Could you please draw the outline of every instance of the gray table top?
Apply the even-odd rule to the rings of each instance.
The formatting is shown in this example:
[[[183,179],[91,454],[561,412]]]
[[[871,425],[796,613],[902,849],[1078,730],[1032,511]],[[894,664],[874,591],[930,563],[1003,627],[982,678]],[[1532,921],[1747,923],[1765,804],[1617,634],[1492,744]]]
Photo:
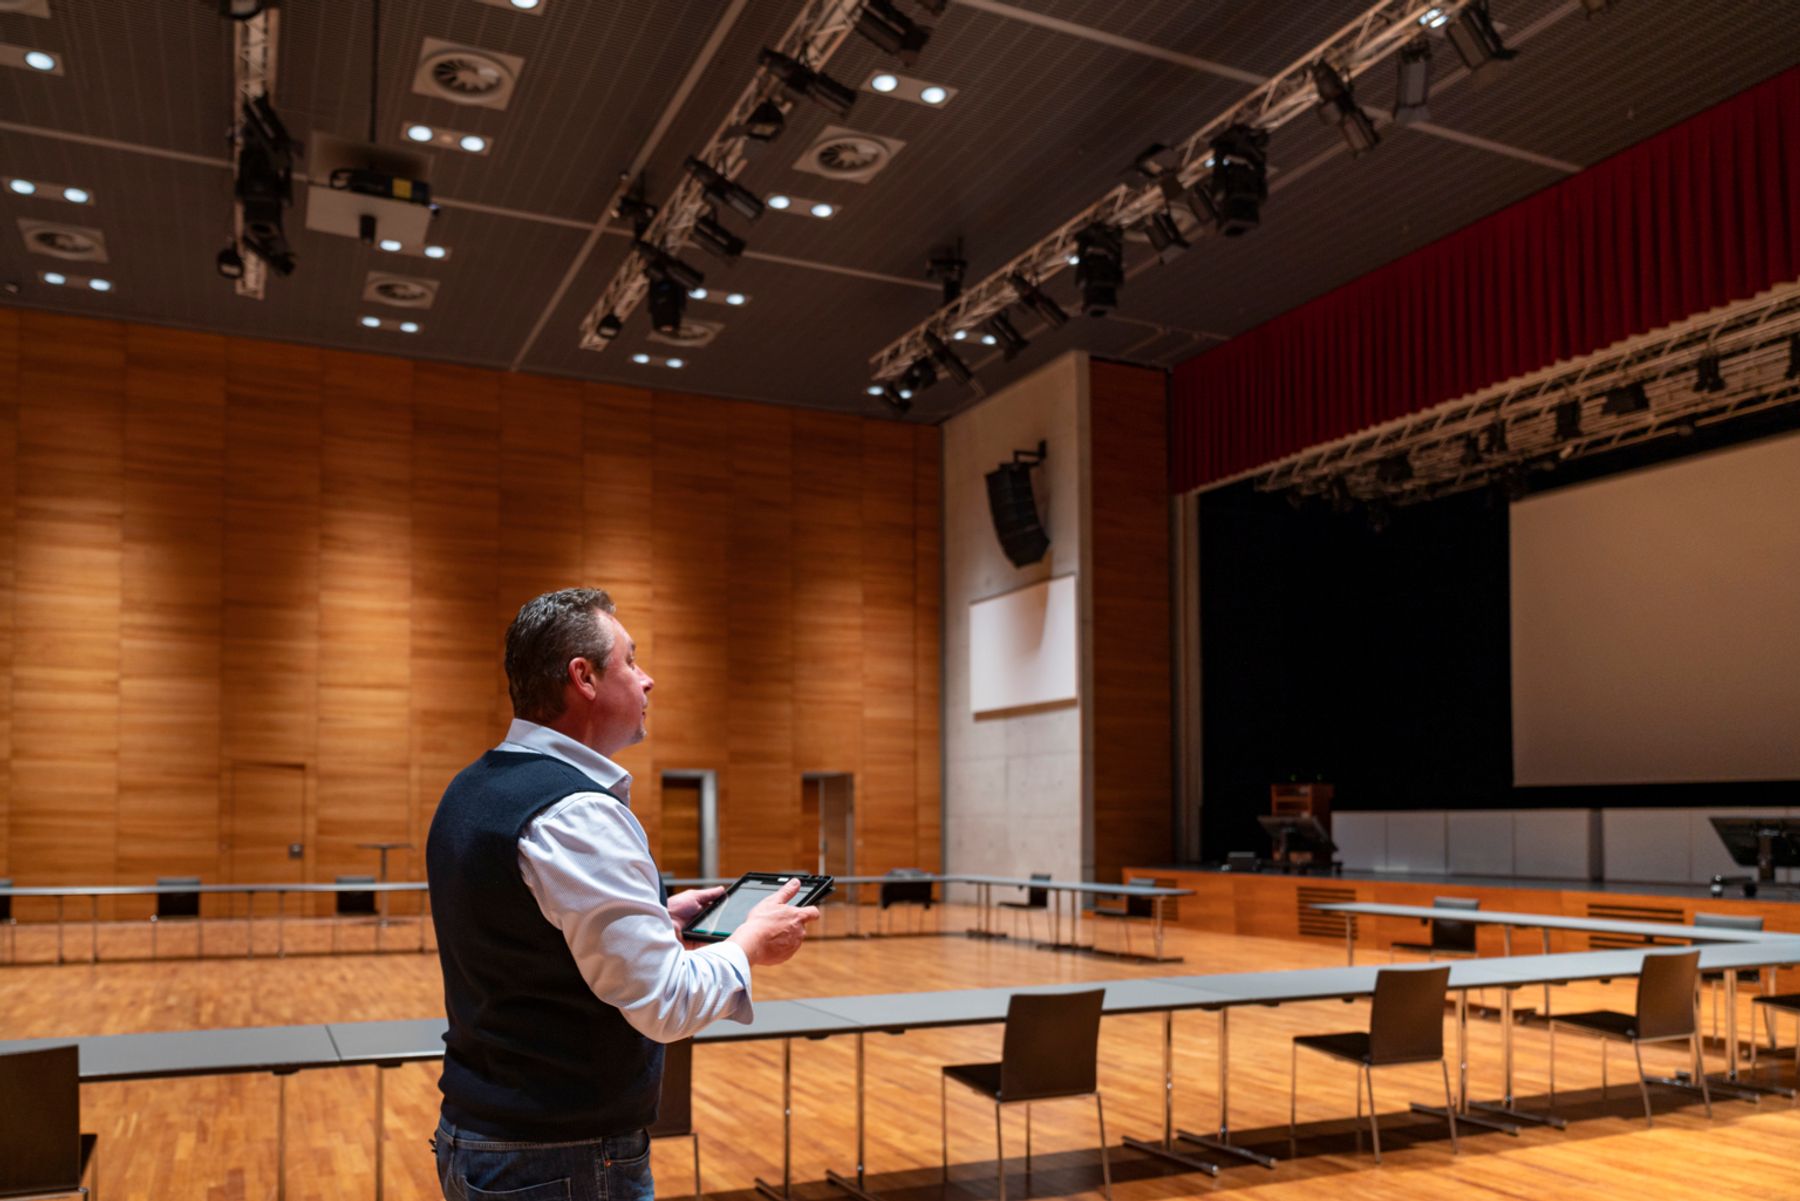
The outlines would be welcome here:
[[[285,883],[170,885],[23,886],[0,887],[0,896],[25,897],[92,897],[176,894],[197,894],[384,892],[416,892],[428,890],[425,882],[369,882],[358,883]]]
[[[1487,910],[1466,910],[1367,902],[1314,904],[1312,908],[1323,911],[1368,915],[1418,918],[1422,920],[1443,919],[1474,924],[1502,925],[1721,942],[1755,942],[1784,936],[1779,932],[1753,931],[1719,927],[1576,917],[1557,914]]]
[[[969,883],[1045,889],[1088,894],[1119,895],[1149,897],[1193,896],[1193,889],[1176,887],[1080,881],[1036,880],[1025,878],[959,874],[936,877],[948,883]]]
[[[447,1018],[437,1018],[333,1023],[325,1026],[341,1065],[393,1062],[441,1058],[444,1053],[444,1036],[448,1027]]]
[[[74,1044],[79,1048],[80,1080],[89,1083],[203,1075],[278,1072],[337,1065],[340,1057],[324,1025],[219,1029],[40,1039],[0,1043],[0,1054]]]

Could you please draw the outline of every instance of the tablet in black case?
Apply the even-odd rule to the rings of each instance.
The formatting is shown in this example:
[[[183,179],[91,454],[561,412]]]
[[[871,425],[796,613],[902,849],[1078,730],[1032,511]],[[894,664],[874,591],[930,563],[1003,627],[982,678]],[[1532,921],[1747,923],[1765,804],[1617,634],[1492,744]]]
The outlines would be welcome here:
[[[728,887],[724,895],[705,908],[683,932],[685,938],[696,941],[711,942],[722,941],[730,937],[758,903],[779,891],[788,881],[797,878],[802,882],[800,890],[788,904],[796,907],[814,904],[833,891],[833,877],[787,873],[752,872],[745,874]]]

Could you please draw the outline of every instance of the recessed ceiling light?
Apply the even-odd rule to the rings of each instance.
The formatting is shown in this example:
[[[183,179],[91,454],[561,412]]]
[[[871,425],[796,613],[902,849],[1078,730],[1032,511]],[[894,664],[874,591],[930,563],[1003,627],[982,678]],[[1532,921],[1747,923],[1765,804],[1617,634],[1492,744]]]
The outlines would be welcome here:
[[[667,367],[671,368],[678,369],[684,366],[684,360],[677,358],[670,358],[664,361]]]
[[[940,105],[948,99],[948,93],[944,87],[933,85],[923,89],[920,94],[920,100],[929,105]]]
[[[30,181],[22,179],[14,178],[9,181],[8,186],[14,192],[20,195],[33,195],[36,190],[36,185]]]
[[[63,191],[63,199],[71,203],[84,204],[89,201],[90,195],[86,190],[78,187],[66,187]]]
[[[826,219],[832,217],[836,209],[831,204],[823,202],[815,202],[810,209],[811,215],[817,218]]]
[[[89,280],[89,285],[90,289],[100,292],[106,292],[111,290],[112,286],[111,282],[103,278],[94,278]]]
[[[1433,7],[1419,18],[1419,23],[1430,28],[1439,28],[1446,24],[1448,19],[1440,8]]]
[[[897,390],[899,395],[902,399],[910,400],[912,398],[913,394],[912,390],[905,388],[901,388]]]
[[[988,346],[992,346],[997,344],[997,338],[992,334],[984,334],[980,340],[983,345]]]
[[[418,323],[410,321],[406,321],[401,323],[399,328],[402,332],[410,334],[419,332],[420,328]]]
[[[705,300],[709,294],[706,288],[701,287],[690,289],[688,294],[691,299],[698,300]]]
[[[899,82],[896,76],[890,73],[879,73],[872,78],[869,85],[874,91],[885,93],[892,92],[897,89]],[[877,388],[872,391],[878,394],[880,390]]]
[[[879,385],[869,385],[866,389],[867,394],[873,396],[882,396],[884,389]]]
[[[959,329],[952,333],[952,340],[957,341],[962,341],[966,339],[968,335],[967,330]]]
[[[637,353],[632,356],[632,361],[637,364],[642,365],[647,365],[650,361],[650,355],[643,353]]]
[[[1067,256],[1066,261],[1069,266],[1078,266],[1080,262],[1079,254],[1071,254]]]
[[[772,194],[767,198],[766,203],[767,207],[779,210],[784,210],[788,208],[791,202],[788,196],[781,194]]]
[[[512,6],[518,9],[528,11],[538,7],[540,0],[511,0]]]
[[[448,249],[442,246],[433,244],[424,246],[423,252],[424,256],[431,259],[441,260],[448,256]]]
[[[402,248],[402,244],[398,239],[388,238],[384,238],[379,241],[378,245],[381,250],[387,252],[399,252]]]
[[[24,55],[24,61],[27,66],[35,70],[46,72],[52,71],[56,68],[57,60],[52,54],[39,50],[31,50]]]
[[[367,328],[378,328],[380,324],[379,318],[372,316],[364,316],[360,318],[360,323]]]
[[[66,283],[66,276],[58,272],[45,272],[42,277],[45,282],[50,284],[59,286]]]
[[[426,142],[431,141],[434,135],[433,130],[428,126],[421,124],[414,124],[407,127],[406,136],[411,140],[417,142]]]
[[[746,298],[744,294],[738,292],[728,293],[724,300],[728,305],[737,306],[741,306],[746,302]]]
[[[467,134],[460,137],[459,144],[462,149],[471,153],[481,153],[487,148],[488,142],[483,136],[475,134]]]

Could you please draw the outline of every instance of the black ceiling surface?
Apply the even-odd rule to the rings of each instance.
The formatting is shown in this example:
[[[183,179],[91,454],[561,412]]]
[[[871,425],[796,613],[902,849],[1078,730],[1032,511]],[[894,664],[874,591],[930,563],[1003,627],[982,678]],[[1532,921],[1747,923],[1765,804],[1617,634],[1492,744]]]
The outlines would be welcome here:
[[[55,51],[65,62],[62,76],[0,69],[0,173],[92,188],[88,207],[0,192],[0,278],[20,284],[10,303],[435,359],[884,415],[865,391],[868,357],[935,309],[922,269],[933,250],[960,236],[975,280],[1109,189],[1139,148],[1181,138],[1319,42],[1365,8],[1356,0],[1132,0],[964,0],[949,7],[912,75],[960,89],[942,111],[863,91],[847,119],[802,103],[740,178],[756,192],[788,191],[842,206],[829,222],[771,211],[754,224],[726,215],[751,252],[729,268],[689,249],[710,283],[750,294],[742,308],[692,301],[687,315],[723,326],[712,345],[688,353],[653,344],[641,310],[608,352],[581,351],[576,326],[629,252],[616,225],[589,239],[603,207],[732,6],[724,0],[546,0],[540,17],[473,0],[381,0],[378,141],[400,147],[402,123],[415,119],[492,138],[489,155],[431,152],[430,183],[443,204],[431,237],[453,249],[447,261],[390,255],[304,228],[303,197],[286,222],[300,261],[292,278],[270,277],[263,301],[239,298],[212,267],[231,220],[225,132],[232,119],[229,27],[204,0],[50,0],[51,19],[0,12],[0,42]],[[1165,367],[1565,177],[1800,60],[1800,6],[1789,0],[1624,0],[1590,20],[1576,0],[1493,0],[1494,16],[1522,53],[1491,79],[1472,83],[1438,42],[1431,130],[1388,128],[1374,153],[1352,160],[1332,131],[1305,117],[1275,133],[1264,227],[1240,240],[1208,239],[1171,265],[1155,266],[1139,242],[1117,316],[1034,333],[1032,347],[1010,364],[964,343],[988,391],[1070,347]],[[275,105],[298,138],[367,136],[372,0],[285,0]],[[649,196],[662,200],[752,75],[758,48],[777,39],[801,8],[799,0],[747,0],[647,160]],[[414,69],[426,37],[523,57],[516,96],[503,112],[415,94]],[[883,173],[859,185],[795,171],[793,163],[832,124],[906,143]],[[110,260],[102,269],[26,253],[17,219],[66,221],[103,230]],[[436,303],[421,314],[361,302],[371,269],[439,281]],[[853,36],[828,70],[852,86],[893,63]],[[910,420],[939,421],[980,394],[946,382],[919,396]],[[113,279],[108,295],[42,284],[37,272],[59,268]],[[1382,64],[1357,89],[1371,108],[1392,105],[1392,71]],[[421,322],[419,334],[362,330],[362,313]],[[682,355],[681,371],[632,363],[636,351]],[[1067,271],[1049,289],[1073,306]]]

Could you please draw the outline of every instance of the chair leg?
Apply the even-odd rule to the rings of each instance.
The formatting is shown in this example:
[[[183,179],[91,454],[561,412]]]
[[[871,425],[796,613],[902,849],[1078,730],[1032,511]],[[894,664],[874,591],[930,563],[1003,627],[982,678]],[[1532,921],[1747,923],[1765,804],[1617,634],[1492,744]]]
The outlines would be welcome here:
[[[1381,1161],[1378,1120],[1376,1113],[1376,1102],[1373,1094],[1372,1081],[1372,1068],[1365,1065],[1363,1069],[1363,1076],[1368,1088],[1369,1112],[1369,1121],[1375,1162],[1379,1165]]]
[[[1030,1185],[1032,1153],[1032,1108],[1029,1102],[1025,1105],[1026,1115],[1025,1140],[1025,1173],[1028,1190]]]
[[[941,1182],[948,1185],[947,1124],[947,1077],[940,1072],[940,1106],[942,1163]]]
[[[996,1163],[999,1201],[1006,1201],[1006,1182],[1004,1164],[1003,1134],[1001,1105],[996,1101],[994,1109],[996,1132]]]
[[[1549,1095],[1550,1104],[1554,1109],[1556,1097],[1556,1080],[1555,1076],[1556,1064],[1556,1023],[1552,1020],[1547,1023],[1548,1031],[1548,1049],[1549,1059],[1548,1063]]]
[[[1647,1126],[1653,1126],[1653,1119],[1647,1083],[1641,1059],[1641,1045],[1634,1040],[1632,1045],[1637,1064],[1639,1085],[1645,1111]]]
[[[1453,1147],[1453,1154],[1460,1154],[1460,1148],[1456,1124],[1454,1103],[1452,1099],[1446,1058],[1439,1061],[1442,1071],[1446,1107],[1445,1105]]]
[[[1297,1043],[1291,1043],[1290,1068],[1290,1115],[1289,1130],[1290,1158],[1293,1154],[1293,1148],[1297,1135]]]
[[[1103,1177],[1103,1194],[1106,1201],[1112,1201],[1112,1193],[1108,1144],[1104,1116],[1103,1101],[1100,1093],[1096,1091],[1095,1096],[1100,1139],[1100,1149]]]
[[[1694,1055],[1695,1077],[1701,1088],[1706,1113],[1709,1121],[1712,1117],[1709,1088],[1707,1082],[1701,1050],[1699,1037],[1697,1031],[1690,1038]]]
[[[1602,1056],[1602,1082],[1603,1102],[1609,1100],[1608,1059],[1609,1039],[1601,1038]]]
[[[695,1201],[704,1201],[704,1195],[702,1191],[699,1136],[696,1132],[690,1136],[693,1145],[694,1179],[694,1191]]]

